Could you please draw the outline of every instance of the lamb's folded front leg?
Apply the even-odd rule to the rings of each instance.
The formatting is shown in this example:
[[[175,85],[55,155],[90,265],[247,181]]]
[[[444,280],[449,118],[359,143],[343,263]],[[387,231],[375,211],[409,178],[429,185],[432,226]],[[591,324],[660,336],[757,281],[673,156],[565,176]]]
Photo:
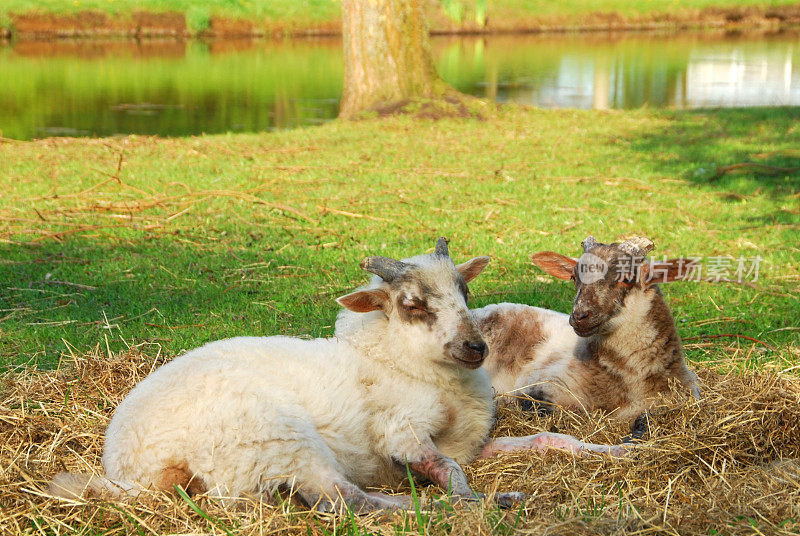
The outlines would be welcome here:
[[[455,498],[469,500],[476,500],[482,497],[470,488],[465,473],[456,461],[444,455],[431,443],[420,444],[410,458],[406,460],[412,472],[427,479],[446,490]]]
[[[479,459],[489,458],[503,452],[512,452],[554,449],[568,452],[579,455],[587,455],[591,453],[606,454],[617,457],[625,456],[628,451],[626,447],[621,445],[610,445],[585,443],[572,436],[556,433],[544,432],[535,435],[519,437],[505,437],[490,439],[484,446],[478,456]]]
[[[414,473],[427,479],[448,491],[451,497],[461,501],[476,501],[485,498],[483,494],[474,492],[469,485],[465,473],[456,461],[444,455],[429,441],[416,448],[413,458],[407,460],[409,467]],[[495,494],[494,499],[500,506],[507,507],[524,500],[527,496],[521,493],[509,492]]]

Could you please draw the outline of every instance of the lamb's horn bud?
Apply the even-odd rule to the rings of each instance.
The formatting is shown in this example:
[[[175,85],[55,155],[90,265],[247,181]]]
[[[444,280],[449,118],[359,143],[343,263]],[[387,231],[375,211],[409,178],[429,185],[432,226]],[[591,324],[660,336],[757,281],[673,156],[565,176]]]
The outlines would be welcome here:
[[[650,239],[640,236],[636,236],[626,240],[619,245],[620,249],[633,256],[644,256],[654,249],[655,245]]]
[[[388,257],[373,256],[365,258],[359,266],[364,270],[379,276],[386,282],[390,282],[396,278],[407,266],[405,263]]]
[[[596,247],[598,244],[595,238],[591,235],[590,235],[585,239],[583,240],[581,244],[585,253]]]
[[[440,237],[437,242],[435,248],[434,255],[439,255],[449,257],[448,240],[444,237]]]

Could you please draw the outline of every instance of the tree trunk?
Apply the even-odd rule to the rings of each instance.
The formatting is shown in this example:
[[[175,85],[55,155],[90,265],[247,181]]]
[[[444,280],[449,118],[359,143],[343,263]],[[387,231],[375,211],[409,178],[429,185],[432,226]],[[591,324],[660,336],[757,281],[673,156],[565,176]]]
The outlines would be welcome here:
[[[438,76],[433,65],[428,26],[423,11],[422,0],[342,0],[345,68],[344,91],[339,117],[352,118],[362,111],[389,108],[416,98],[431,98],[444,96],[449,88]]]

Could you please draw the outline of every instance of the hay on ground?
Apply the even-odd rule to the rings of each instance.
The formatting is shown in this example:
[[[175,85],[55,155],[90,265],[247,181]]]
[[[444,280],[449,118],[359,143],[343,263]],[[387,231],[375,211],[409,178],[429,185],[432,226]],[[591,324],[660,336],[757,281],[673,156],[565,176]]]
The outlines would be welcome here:
[[[654,410],[651,437],[630,459],[576,458],[558,452],[507,455],[474,464],[466,469],[476,490],[518,490],[532,495],[521,510],[498,511],[493,505],[469,505],[448,513],[445,509],[421,518],[430,534],[574,534],[578,533],[629,534],[798,534],[800,521],[800,377],[767,369],[756,372],[743,372],[718,364],[698,370],[705,386],[705,398],[697,403],[674,391]],[[195,506],[180,498],[156,493],[131,503],[92,501],[76,503],[59,502],[46,496],[47,479],[60,470],[99,472],[104,430],[116,406],[132,386],[164,361],[134,350],[111,359],[97,353],[66,358],[57,371],[27,371],[5,374],[0,390],[0,534],[67,534],[74,530],[107,534],[224,534],[323,534],[352,529],[352,522],[370,533],[390,535],[407,529],[420,534],[416,513],[363,516],[353,521],[313,515],[287,503],[274,505],[249,501],[224,505],[200,496]],[[627,430],[607,416],[561,412],[549,417],[529,416],[515,409],[502,409],[495,435],[523,435],[551,429],[595,442],[617,442]],[[437,488],[421,486],[424,495],[442,493]]]

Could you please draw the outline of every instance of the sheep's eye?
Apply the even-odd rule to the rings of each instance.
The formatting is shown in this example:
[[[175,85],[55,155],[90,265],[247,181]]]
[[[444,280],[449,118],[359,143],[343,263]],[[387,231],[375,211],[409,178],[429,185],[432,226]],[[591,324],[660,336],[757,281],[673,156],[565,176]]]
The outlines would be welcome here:
[[[407,311],[413,314],[427,314],[427,309],[422,305],[416,302],[408,301],[403,304]]]

